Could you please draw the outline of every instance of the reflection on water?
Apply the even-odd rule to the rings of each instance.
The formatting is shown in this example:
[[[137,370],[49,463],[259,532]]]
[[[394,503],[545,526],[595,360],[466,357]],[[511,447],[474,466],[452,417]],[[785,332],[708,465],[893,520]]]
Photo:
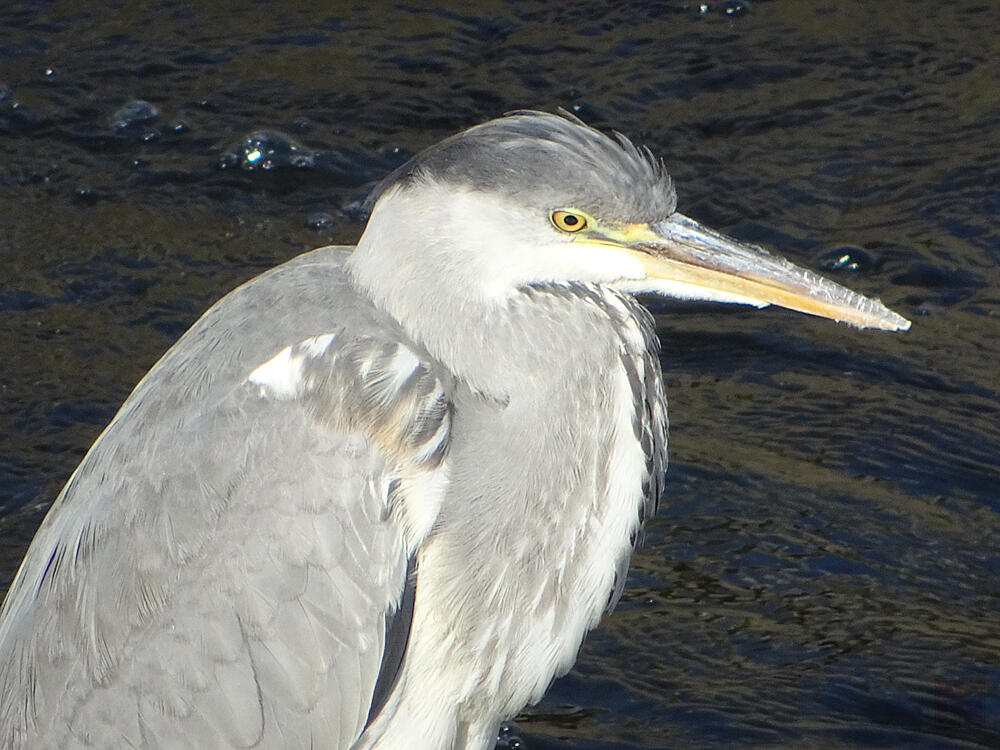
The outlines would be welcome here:
[[[424,6],[322,12],[305,3],[186,9],[162,2],[112,13],[95,3],[23,3],[0,11],[0,227],[4,268],[0,281],[0,581],[6,586],[48,503],[136,380],[211,301],[247,277],[312,246],[357,239],[369,185],[417,150],[458,129],[517,107],[567,107],[599,127],[619,129],[664,155],[677,181],[683,212],[828,273],[915,319],[905,336],[860,332],[784,312],[655,303],[671,400],[670,502],[650,524],[620,608],[585,643],[578,666],[503,737],[531,748],[1000,747],[1000,659],[997,459],[1000,449],[998,253],[1000,90],[995,54],[1000,6],[983,2],[758,3],[482,3],[462,14]]]

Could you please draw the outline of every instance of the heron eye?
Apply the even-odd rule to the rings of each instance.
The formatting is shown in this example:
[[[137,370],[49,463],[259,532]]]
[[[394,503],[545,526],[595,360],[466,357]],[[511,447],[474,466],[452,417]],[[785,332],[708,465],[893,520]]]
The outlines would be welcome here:
[[[554,225],[561,231],[573,233],[578,232],[587,226],[587,221],[585,217],[579,214],[567,211],[558,210],[553,212],[551,218]]]

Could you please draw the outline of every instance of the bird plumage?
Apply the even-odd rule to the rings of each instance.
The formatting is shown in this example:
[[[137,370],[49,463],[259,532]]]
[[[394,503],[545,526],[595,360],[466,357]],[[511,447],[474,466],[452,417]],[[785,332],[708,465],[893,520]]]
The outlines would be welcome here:
[[[367,200],[371,207],[390,187],[432,179],[457,188],[473,189],[524,206],[557,208],[569,205],[625,222],[652,221],[671,215],[676,208],[676,190],[664,164],[646,149],[637,147],[625,136],[616,132],[613,139],[584,124],[580,119],[565,111],[559,116],[533,111],[518,111],[458,133],[425,150],[380,181]]]
[[[472,128],[424,152],[377,187],[368,225],[356,248],[322,248],[279,266],[223,297],[153,366],[82,461],[44,520],[0,611],[0,745],[14,749],[93,747],[330,748],[334,750],[483,750],[492,746],[500,721],[540,698],[552,678],[570,669],[584,635],[618,599],[642,520],[659,502],[666,459],[666,407],[652,318],[628,292],[647,291],[761,305],[774,303],[863,325],[899,329],[910,324],[886,308],[759,250],[724,238],[675,213],[676,193],[662,165],[622,137],[609,138],[571,118],[522,112]]]
[[[358,392],[325,403],[320,393],[330,382],[308,383],[308,370],[296,394],[271,395],[249,376],[277,353],[275,347],[347,328],[380,332],[384,348],[401,344],[391,325],[353,298],[339,271],[344,252],[331,249],[308,255],[237,290],[209,311],[142,381],[73,475],[39,532],[8,597],[0,624],[0,742],[4,747],[143,746],[306,746],[311,736],[325,736],[332,746],[348,747],[363,726],[381,655],[385,612],[398,603],[413,542],[404,539],[404,523],[390,522],[387,492],[396,467],[352,421],[350,410],[365,411]],[[355,377],[364,356],[375,362],[379,345],[359,334],[343,347],[316,353],[310,365],[325,358],[328,378]],[[411,393],[412,407],[435,398],[424,381]],[[444,423],[447,413],[426,407]],[[427,438],[421,422],[416,439]]]
[[[427,635],[426,646],[407,645],[407,658],[425,660],[400,674],[412,693],[440,704],[457,673],[453,715],[438,732],[452,736],[481,716],[489,731],[571,664],[580,640],[621,586],[643,503],[655,500],[663,458],[665,419],[649,319],[632,299],[579,285],[527,288],[511,302],[512,323],[501,332],[506,346],[526,349],[512,368],[535,367],[538,381],[561,362],[574,364],[571,381],[553,381],[543,400],[512,391],[502,400],[469,390],[353,289],[342,272],[347,250],[330,248],[304,255],[232,292],[209,311],[142,381],[75,473],[43,525],[6,602],[0,628],[0,727],[5,747],[71,747],[78,743],[145,747],[202,746],[351,747],[364,728],[384,648],[384,619],[400,605],[410,555],[418,560],[416,621]],[[600,555],[573,546],[590,525],[613,527],[603,506],[614,478],[606,472],[617,442],[635,446],[633,488],[618,500],[632,510]],[[558,413],[572,414],[579,398],[605,404],[591,423],[575,430]],[[593,357],[574,355],[574,341],[605,331],[618,337]],[[520,341],[537,308],[546,316],[545,336],[532,343]],[[422,724],[390,696],[386,705],[406,733]],[[614,414],[614,390],[628,387],[630,414]],[[391,719],[373,715],[374,739],[393,730]],[[442,600],[462,612],[455,621],[441,619]],[[446,686],[427,672],[450,661]],[[525,613],[545,615],[543,627],[524,628]],[[538,452],[551,436],[561,445],[556,457]],[[571,522],[569,537],[537,533]],[[358,747],[399,747],[365,740]],[[535,411],[556,417],[541,424]]]

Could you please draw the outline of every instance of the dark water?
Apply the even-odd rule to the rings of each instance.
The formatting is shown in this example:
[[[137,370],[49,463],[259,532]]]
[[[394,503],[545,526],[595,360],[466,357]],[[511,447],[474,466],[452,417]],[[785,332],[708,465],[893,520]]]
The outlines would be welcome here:
[[[313,246],[355,240],[363,226],[358,204],[373,181],[416,150],[450,133],[513,108],[570,108],[598,127],[620,129],[665,156],[678,184],[683,212],[744,238],[761,242],[885,302],[915,321],[907,334],[861,332],[782,311],[657,303],[673,420],[668,504],[649,527],[622,604],[585,643],[577,668],[516,722],[527,748],[1000,748],[1000,493],[998,489],[1000,314],[1000,6],[989,0],[751,4],[482,2],[458,12],[420,3],[373,9],[368,4],[216,3],[211,11],[175,3],[14,2],[0,10],[0,590],[4,589],[49,502],[138,378],[214,299],[257,272]]]

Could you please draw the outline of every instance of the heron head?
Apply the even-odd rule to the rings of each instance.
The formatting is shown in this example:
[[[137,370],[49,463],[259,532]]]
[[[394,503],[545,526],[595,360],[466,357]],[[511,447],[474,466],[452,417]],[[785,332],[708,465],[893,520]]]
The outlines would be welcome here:
[[[742,243],[706,228],[676,211],[676,190],[662,163],[621,135],[607,136],[570,115],[517,112],[463,131],[422,152],[383,181],[372,194],[372,217],[358,248],[370,253],[394,247],[396,270],[419,284],[444,276],[470,294],[498,300],[529,284],[579,282],[605,284],[628,292],[764,306],[772,304],[856,325],[894,330],[909,328],[909,322],[881,305],[753,245]]]

